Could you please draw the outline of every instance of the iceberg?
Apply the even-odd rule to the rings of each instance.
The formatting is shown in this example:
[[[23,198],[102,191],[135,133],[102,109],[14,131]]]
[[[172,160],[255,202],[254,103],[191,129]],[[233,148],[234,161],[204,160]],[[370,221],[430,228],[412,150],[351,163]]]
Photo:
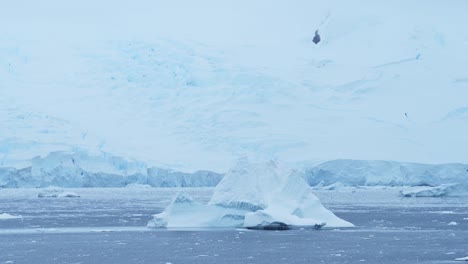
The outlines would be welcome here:
[[[50,186],[46,188],[45,188],[38,193],[38,198],[77,198],[81,196],[75,193],[76,192],[65,191],[62,189],[58,187],[54,186]]]
[[[267,229],[316,228],[354,227],[351,223],[339,218],[321,204],[318,198],[313,194],[311,189],[299,174],[273,161],[265,163],[251,163],[246,159],[241,159],[224,177],[216,187],[211,200],[206,204],[198,203],[185,193],[180,192],[163,212],[155,215],[153,219],[148,222],[148,227],[187,228],[220,227],[241,227],[253,229]]]
[[[426,186],[408,187],[404,189],[400,190],[400,196],[405,197],[437,197],[454,196],[458,196],[467,195],[468,186],[463,184],[444,184],[434,187],[430,186]]]
[[[21,219],[22,217],[21,215],[17,216],[6,213],[1,213],[0,216],[0,220],[6,220],[17,219]]]

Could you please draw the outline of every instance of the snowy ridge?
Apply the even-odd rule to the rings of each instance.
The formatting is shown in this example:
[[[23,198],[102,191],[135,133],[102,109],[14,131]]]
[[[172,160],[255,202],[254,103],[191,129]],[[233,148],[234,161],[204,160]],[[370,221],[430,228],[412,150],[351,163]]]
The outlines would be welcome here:
[[[468,1],[433,1],[429,4],[404,1],[363,0],[359,6],[349,1],[314,1],[300,0],[291,5],[288,1],[242,0],[225,3],[212,0],[186,1],[140,0],[138,4],[108,0],[96,1],[84,0],[71,4],[53,0],[45,0],[38,3],[29,3],[27,11],[21,1],[7,1],[0,10],[0,24],[11,25],[0,29],[0,166],[14,166],[31,157],[59,150],[72,151],[77,148],[89,151],[102,151],[143,161],[150,166],[166,165],[171,168],[184,171],[200,168],[225,172],[233,160],[242,155],[292,162],[344,158],[413,161],[427,163],[468,162],[465,149],[468,144],[467,100],[468,28],[456,26],[468,23]],[[318,28],[322,41],[316,45],[311,41]],[[104,16],[100,10],[113,9]],[[83,13],[88,19],[83,24]]]
[[[468,165],[464,164],[444,164],[436,165],[387,161],[346,160],[335,160],[328,161],[306,170],[304,176],[307,182],[312,186],[321,185],[325,186],[338,183],[347,186],[422,186],[426,185],[433,186],[437,186],[443,184],[464,184],[468,182]]]
[[[148,169],[145,163],[127,160],[122,158],[103,153],[96,155],[92,155],[85,152],[76,151],[78,152],[53,152],[44,157],[36,157],[31,160],[31,166],[21,169],[9,167],[0,168],[0,188],[46,187],[48,186],[69,187],[123,187],[134,184],[147,185],[155,187],[207,187],[214,186],[221,180],[222,175],[214,172],[204,171],[199,171],[192,173],[187,173],[152,167]]]

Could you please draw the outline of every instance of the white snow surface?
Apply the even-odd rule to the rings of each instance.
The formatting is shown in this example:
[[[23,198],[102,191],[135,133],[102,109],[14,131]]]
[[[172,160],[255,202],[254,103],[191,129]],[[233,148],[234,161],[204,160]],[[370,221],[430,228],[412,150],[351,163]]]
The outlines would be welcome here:
[[[228,172],[217,186],[211,199],[206,205],[195,202],[186,193],[179,193],[168,207],[161,213],[154,215],[154,219],[147,224],[151,227],[186,228],[215,227],[240,227],[255,228],[268,226],[277,222],[296,227],[313,227],[326,225],[326,227],[352,227],[352,224],[337,217],[323,206],[307,184],[298,174],[275,162],[259,163],[251,163],[246,159],[240,159],[238,163]]]
[[[73,151],[78,148],[93,152],[102,152],[143,161],[150,167],[169,167],[183,171],[194,171],[201,168],[226,172],[231,161],[244,154],[261,159],[276,159],[295,164],[343,158],[415,161],[427,163],[468,162],[466,147],[468,143],[468,74],[466,70],[468,63],[468,29],[467,0],[442,1],[364,0],[358,3],[344,0],[296,1],[227,1],[206,0],[192,1],[136,0],[66,1],[54,0],[32,1],[3,1],[0,12],[0,31],[0,166],[20,168],[32,157],[56,151]],[[317,46],[310,41],[317,28],[323,40]]]

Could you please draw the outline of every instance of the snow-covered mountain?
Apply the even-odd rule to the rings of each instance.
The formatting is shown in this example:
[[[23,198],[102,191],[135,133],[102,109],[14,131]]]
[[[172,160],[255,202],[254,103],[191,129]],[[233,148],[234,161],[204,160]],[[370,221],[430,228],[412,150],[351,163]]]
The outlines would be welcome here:
[[[27,167],[30,159],[38,155],[45,156],[54,151],[86,151],[92,153],[108,153],[145,162],[148,166],[169,167],[184,171],[203,169],[224,172],[237,156],[247,155],[252,159],[278,159],[295,165],[340,158],[394,160],[430,163],[467,162],[468,130],[468,31],[467,2],[462,0],[446,1],[318,1],[218,1],[212,0],[176,1],[74,1],[45,0],[41,1],[11,1],[3,4],[0,13],[0,40],[0,166]],[[317,46],[310,41],[318,28],[322,40]]]

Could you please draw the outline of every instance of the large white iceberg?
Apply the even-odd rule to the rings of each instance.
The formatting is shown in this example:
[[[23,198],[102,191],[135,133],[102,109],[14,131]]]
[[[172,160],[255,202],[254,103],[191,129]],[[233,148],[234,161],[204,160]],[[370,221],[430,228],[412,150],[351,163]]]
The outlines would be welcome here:
[[[249,163],[247,159],[241,159],[237,165],[226,174],[222,181],[218,184],[212,197],[208,204],[202,204],[195,201],[185,193],[179,193],[169,206],[161,213],[154,215],[154,219],[148,222],[148,226],[153,227],[184,228],[217,227],[240,227],[264,229],[286,229],[294,227],[305,227],[320,228],[324,226],[329,227],[352,227],[352,224],[337,217],[323,206],[307,184],[299,175],[275,162],[261,163]]]

